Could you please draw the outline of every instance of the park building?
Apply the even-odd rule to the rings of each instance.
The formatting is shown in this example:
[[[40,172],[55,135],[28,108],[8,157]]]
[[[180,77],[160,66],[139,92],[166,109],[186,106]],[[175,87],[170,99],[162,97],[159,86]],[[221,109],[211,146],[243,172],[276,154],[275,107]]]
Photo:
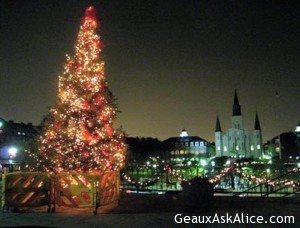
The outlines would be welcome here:
[[[216,156],[219,157],[226,156],[230,157],[243,158],[258,158],[262,155],[263,149],[262,136],[262,132],[258,115],[256,112],[254,123],[254,130],[247,130],[244,128],[243,119],[241,108],[238,98],[237,92],[235,90],[234,97],[233,108],[231,120],[231,128],[224,132],[222,130],[220,120],[218,115],[217,117],[215,131],[215,144]]]
[[[289,132],[284,132],[278,135],[267,141],[264,145],[264,153],[272,157],[278,157],[289,162],[293,160],[298,163],[300,160],[300,121],[297,126],[296,124],[295,130],[287,131]]]
[[[31,123],[26,124],[22,122],[21,123],[17,123],[11,120],[7,121],[1,118],[0,119],[0,169],[4,168],[2,167],[19,165],[23,161],[24,157],[24,151],[28,148],[40,131],[40,127],[35,126]]]
[[[196,158],[207,157],[209,156],[208,151],[209,153],[210,144],[208,141],[198,136],[189,136],[186,130],[184,129],[183,129],[178,137],[171,137],[163,141],[164,146],[167,150],[168,156],[172,160],[176,159],[187,160],[192,158]]]

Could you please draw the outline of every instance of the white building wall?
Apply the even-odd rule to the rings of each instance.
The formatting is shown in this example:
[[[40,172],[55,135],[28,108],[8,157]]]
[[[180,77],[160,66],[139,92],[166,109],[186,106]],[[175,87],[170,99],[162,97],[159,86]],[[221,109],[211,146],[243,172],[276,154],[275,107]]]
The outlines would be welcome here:
[[[215,144],[216,156],[219,157],[224,156],[223,151],[223,145],[222,132],[215,132]]]

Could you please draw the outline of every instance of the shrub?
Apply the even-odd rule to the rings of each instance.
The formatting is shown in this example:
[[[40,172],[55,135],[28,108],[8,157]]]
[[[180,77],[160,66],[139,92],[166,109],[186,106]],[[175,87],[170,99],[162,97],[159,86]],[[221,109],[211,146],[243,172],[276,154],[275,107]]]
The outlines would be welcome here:
[[[193,206],[202,207],[207,207],[212,202],[213,198],[213,185],[209,182],[208,178],[198,177],[196,177],[188,181],[184,181],[181,183],[183,191],[183,193],[182,191],[184,201],[188,204]]]

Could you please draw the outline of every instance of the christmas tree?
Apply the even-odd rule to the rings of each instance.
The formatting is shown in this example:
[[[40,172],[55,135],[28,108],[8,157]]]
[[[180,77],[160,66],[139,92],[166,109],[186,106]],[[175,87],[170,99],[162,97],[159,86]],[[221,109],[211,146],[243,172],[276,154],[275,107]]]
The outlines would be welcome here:
[[[51,109],[38,144],[38,163],[46,171],[56,173],[66,171],[101,172],[108,170],[119,170],[124,164],[126,146],[124,142],[124,133],[120,130],[115,130],[113,126],[117,111],[114,98],[108,87],[104,71],[104,63],[101,59],[101,43],[97,31],[99,26],[99,22],[96,17],[96,9],[91,6],[86,9],[75,45],[74,56],[67,56],[63,71],[59,78],[57,101],[53,109]]]

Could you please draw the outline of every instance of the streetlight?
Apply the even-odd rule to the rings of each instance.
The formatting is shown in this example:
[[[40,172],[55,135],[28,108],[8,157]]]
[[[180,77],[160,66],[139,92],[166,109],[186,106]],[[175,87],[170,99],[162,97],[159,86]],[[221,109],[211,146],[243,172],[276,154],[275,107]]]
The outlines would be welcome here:
[[[205,173],[205,166],[207,165],[207,161],[204,159],[200,159],[200,165],[202,166],[203,170],[203,177]]]
[[[231,162],[230,160],[227,160],[225,164],[228,166],[232,163]]]
[[[13,166],[13,161],[12,159],[16,157],[17,152],[17,148],[12,146],[13,147],[8,148],[9,160],[9,165],[10,163],[9,170],[12,171],[13,171],[14,167]]]
[[[214,173],[214,169],[216,164],[215,161],[211,161],[211,164],[212,168],[211,173]]]
[[[17,148],[13,147],[10,147],[8,150],[8,152],[10,156],[11,157],[15,157],[17,153]]]
[[[215,161],[212,161],[211,164],[213,168],[215,165]]]
[[[205,166],[207,165],[207,161],[205,159],[201,159],[200,161],[200,165],[204,167]]]
[[[268,197],[269,193],[269,185],[268,184],[269,180],[270,168],[267,168],[266,170],[267,174],[266,179],[266,188],[267,194],[266,194]]]
[[[272,164],[272,160],[270,160],[269,159],[268,164]]]

